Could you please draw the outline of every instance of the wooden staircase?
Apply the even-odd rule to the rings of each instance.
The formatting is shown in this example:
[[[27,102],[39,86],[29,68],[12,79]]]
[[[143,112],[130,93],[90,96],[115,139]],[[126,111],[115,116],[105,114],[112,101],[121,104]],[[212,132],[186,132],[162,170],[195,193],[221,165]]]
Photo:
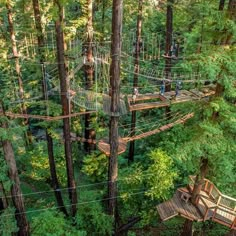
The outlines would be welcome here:
[[[205,178],[200,194],[198,196],[198,201],[197,206],[193,205],[190,200],[195,180],[195,176],[190,176],[190,183],[189,188],[178,188],[172,199],[162,203],[157,206],[157,210],[159,214],[162,221],[168,220],[178,215],[185,218],[190,220],[201,221],[211,220],[218,223],[226,226],[232,229],[236,230],[236,199],[230,197],[221,193],[212,182]]]

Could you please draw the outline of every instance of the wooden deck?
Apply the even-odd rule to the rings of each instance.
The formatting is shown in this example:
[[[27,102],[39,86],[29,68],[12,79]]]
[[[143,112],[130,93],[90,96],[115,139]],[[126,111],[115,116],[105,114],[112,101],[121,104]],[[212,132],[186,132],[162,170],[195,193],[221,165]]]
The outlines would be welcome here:
[[[176,98],[175,95],[175,91],[166,92],[162,95],[158,93],[142,94],[138,95],[135,100],[135,104],[133,101],[132,95],[128,95],[127,97],[129,110],[132,111],[143,110],[147,109],[164,107],[169,106],[172,104],[187,102],[195,100],[199,100],[213,95],[215,94],[215,87],[211,86],[207,86],[209,87],[203,87],[201,90],[193,89],[189,91],[185,90],[181,90],[180,89],[179,94]]]
[[[190,188],[178,188],[172,199],[162,203],[157,206],[157,210],[159,214],[162,221],[168,220],[178,215],[190,220],[195,221],[202,221],[211,220],[218,223],[226,226],[232,229],[236,229],[236,199],[227,196],[221,193],[209,180],[205,179],[205,183],[203,184],[202,189],[198,197],[198,202],[197,206],[193,205],[190,200],[193,186],[194,177],[190,177],[192,182],[190,185]]]
[[[109,139],[107,138],[103,138],[105,139],[101,139],[98,143],[98,147],[101,152],[103,152],[106,156],[110,156],[110,148]],[[126,151],[126,149],[127,143],[121,138],[119,138],[118,154],[118,155]]]

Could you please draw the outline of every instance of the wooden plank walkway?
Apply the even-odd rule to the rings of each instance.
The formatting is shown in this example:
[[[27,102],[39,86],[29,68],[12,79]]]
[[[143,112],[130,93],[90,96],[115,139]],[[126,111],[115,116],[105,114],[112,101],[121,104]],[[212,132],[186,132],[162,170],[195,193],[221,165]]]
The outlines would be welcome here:
[[[146,132],[142,133],[138,135],[127,137],[119,138],[119,141],[118,154],[120,154],[126,151],[127,143],[127,142],[131,141],[136,140],[150,136],[158,133],[171,128],[176,125],[179,124],[186,122],[186,121],[194,116],[194,113],[190,113],[178,119],[171,123],[165,125],[153,130]],[[110,156],[110,146],[108,137],[103,139],[101,139],[98,143],[98,149],[105,154],[105,155]],[[92,140],[87,140],[90,141]]]
[[[127,98],[128,106],[130,111],[145,110],[145,109],[158,108],[169,106],[172,104],[174,104],[186,102],[203,99],[203,98],[211,96],[215,94],[215,86],[206,86],[201,89],[201,91],[196,89],[193,89],[189,91],[187,90],[181,90],[180,89],[179,94],[176,98],[175,93],[175,91],[166,92],[162,95],[158,93],[140,94],[136,96],[135,103],[133,101],[133,95],[128,95]]]
[[[156,129],[151,130],[147,132],[145,132],[141,134],[128,137],[124,137],[123,140],[127,142],[130,141],[141,139],[147,137],[161,132],[171,128],[178,124],[185,123],[186,121],[194,116],[194,113],[190,113],[173,122],[162,126]]]
[[[101,139],[98,143],[98,146],[99,150],[105,154],[106,156],[110,156],[110,148],[109,139],[107,138],[103,138],[105,139]],[[127,143],[128,142],[126,142],[121,138],[119,138],[118,155],[125,152],[126,151]]]
[[[172,200],[170,200],[160,204],[156,207],[162,221],[165,221],[170,219],[178,215],[178,213],[175,209],[173,205],[173,204]]]

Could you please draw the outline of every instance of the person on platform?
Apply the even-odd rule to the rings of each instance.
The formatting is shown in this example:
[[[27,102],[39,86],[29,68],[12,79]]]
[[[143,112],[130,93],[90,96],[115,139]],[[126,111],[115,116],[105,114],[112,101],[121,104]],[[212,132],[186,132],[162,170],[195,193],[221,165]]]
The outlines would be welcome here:
[[[132,98],[133,102],[134,103],[135,103],[136,99],[139,94],[138,88],[136,87],[134,87],[133,96]]]
[[[163,95],[164,95],[165,91],[165,82],[163,80],[162,83],[160,87],[160,94]]]
[[[179,90],[181,89],[181,81],[177,81],[176,84],[175,92],[175,96],[176,98],[179,94]]]

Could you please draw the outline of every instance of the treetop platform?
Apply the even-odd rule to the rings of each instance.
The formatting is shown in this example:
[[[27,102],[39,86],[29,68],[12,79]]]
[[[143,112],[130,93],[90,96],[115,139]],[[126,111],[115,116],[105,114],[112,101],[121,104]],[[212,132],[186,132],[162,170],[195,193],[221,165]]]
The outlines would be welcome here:
[[[198,197],[197,206],[193,205],[190,200],[191,198],[194,183],[195,179],[195,176],[190,176],[190,184],[188,188],[178,188],[172,199],[162,203],[157,206],[157,210],[159,214],[162,221],[168,220],[178,215],[184,218],[194,221],[202,221],[211,220],[235,230],[236,228],[236,199],[230,197],[221,193],[212,182],[207,179],[204,179],[204,183],[202,185],[201,191]]]
[[[175,91],[165,92],[162,96],[159,92],[144,94],[140,94],[136,96],[135,101],[134,103],[133,99],[133,95],[128,95],[127,97],[129,110],[131,111],[135,111],[148,109],[166,107],[171,105],[174,104],[186,102],[203,99],[203,98],[211,96],[215,94],[215,86],[206,86],[199,90],[195,89],[187,90],[179,90],[179,94],[175,97]]]

